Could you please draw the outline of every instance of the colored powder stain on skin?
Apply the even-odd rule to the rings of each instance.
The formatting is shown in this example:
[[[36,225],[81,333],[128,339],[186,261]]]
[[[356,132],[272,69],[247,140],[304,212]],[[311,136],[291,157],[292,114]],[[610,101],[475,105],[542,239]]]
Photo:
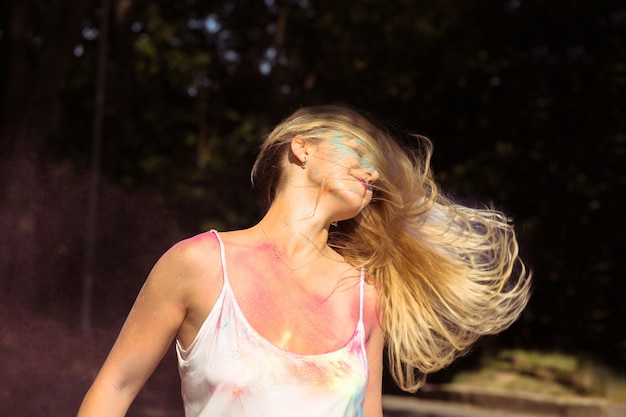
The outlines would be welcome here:
[[[270,252],[273,248],[272,244],[268,243],[264,243],[260,245],[259,248],[261,251],[265,251],[270,250]]]
[[[327,302],[328,298],[329,297],[325,296],[314,294],[313,296],[312,294],[312,298],[316,304],[324,304]]]
[[[336,152],[336,159],[332,162],[338,163],[345,157],[352,155],[356,157],[360,165],[365,169],[370,170],[374,169],[370,160],[368,157],[364,156],[365,151],[362,148],[363,141],[358,138],[352,140],[339,136],[335,136],[330,142]],[[349,143],[353,141],[353,145]]]

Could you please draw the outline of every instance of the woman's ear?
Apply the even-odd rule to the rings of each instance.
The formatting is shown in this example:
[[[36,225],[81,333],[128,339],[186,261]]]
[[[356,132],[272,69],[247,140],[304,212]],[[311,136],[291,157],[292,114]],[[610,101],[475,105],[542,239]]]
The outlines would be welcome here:
[[[308,142],[306,138],[301,135],[296,135],[291,141],[290,145],[291,151],[298,161],[300,165],[305,165],[308,158]]]

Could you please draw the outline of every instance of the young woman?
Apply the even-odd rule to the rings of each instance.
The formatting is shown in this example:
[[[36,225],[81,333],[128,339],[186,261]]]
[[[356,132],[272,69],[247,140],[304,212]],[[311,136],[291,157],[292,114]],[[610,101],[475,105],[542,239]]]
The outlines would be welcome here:
[[[382,416],[381,393],[383,350],[387,346],[390,371],[400,388],[415,392],[427,374],[445,367],[482,335],[500,332],[515,321],[528,301],[530,280],[519,258],[514,230],[502,213],[489,209],[474,209],[452,203],[439,193],[429,166],[432,145],[426,138],[414,136],[412,146],[401,145],[393,134],[357,110],[335,105],[300,109],[277,126],[264,142],[251,176],[268,208],[262,220],[250,229],[221,233],[211,231],[178,243],[163,255],[148,277],[111,352],[81,406],[78,416],[122,416],[175,338],[186,416],[312,416]]]

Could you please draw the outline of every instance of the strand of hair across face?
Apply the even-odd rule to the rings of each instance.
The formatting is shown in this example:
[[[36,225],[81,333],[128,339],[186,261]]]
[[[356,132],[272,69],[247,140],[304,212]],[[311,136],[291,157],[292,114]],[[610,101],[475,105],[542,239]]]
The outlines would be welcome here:
[[[519,317],[529,298],[530,288],[529,274],[518,257],[518,247],[513,227],[502,213],[489,208],[477,209],[455,204],[439,193],[429,168],[430,144],[426,138],[419,138],[426,143],[413,161],[403,149],[388,149],[394,164],[377,166],[382,175],[375,185],[375,198],[356,218],[341,223],[337,231],[329,237],[329,243],[351,263],[364,266],[370,281],[378,287],[391,374],[398,385],[408,391],[415,391],[423,384],[426,374],[442,369],[467,350],[480,336],[500,332],[509,326]]]

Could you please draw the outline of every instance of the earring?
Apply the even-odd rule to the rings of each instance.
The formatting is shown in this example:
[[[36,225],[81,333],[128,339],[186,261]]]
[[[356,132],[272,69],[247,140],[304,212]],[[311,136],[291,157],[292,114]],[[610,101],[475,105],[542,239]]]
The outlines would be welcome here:
[[[301,168],[304,169],[306,168],[307,162],[307,158],[305,155],[304,159],[301,164]]]

